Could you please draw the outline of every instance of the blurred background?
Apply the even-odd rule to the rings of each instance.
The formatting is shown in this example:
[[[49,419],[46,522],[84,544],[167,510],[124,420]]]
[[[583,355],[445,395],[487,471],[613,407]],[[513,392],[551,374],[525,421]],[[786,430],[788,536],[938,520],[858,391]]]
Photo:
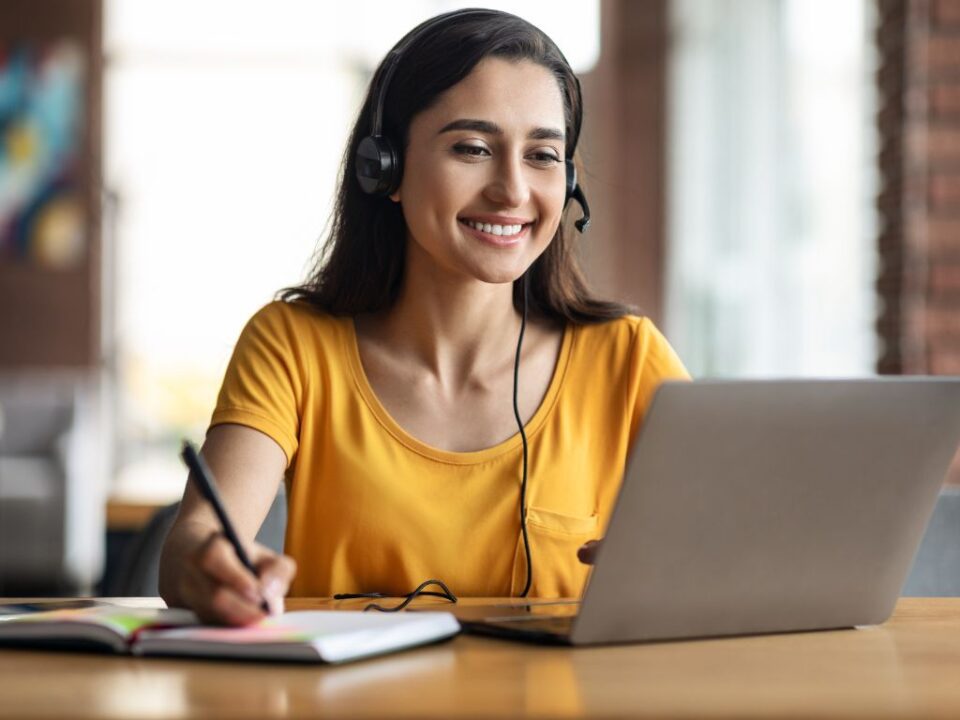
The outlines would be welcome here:
[[[181,438],[202,439],[232,346],[246,320],[280,288],[301,281],[324,233],[344,144],[369,79],[379,60],[404,32],[432,14],[473,4],[441,1],[324,3],[314,0],[3,0],[0,4],[0,595],[102,592],[128,541],[156,510],[180,497],[185,476],[176,455]],[[697,377],[851,376],[960,373],[960,3],[943,0],[519,0],[484,4],[527,17],[555,39],[582,79],[586,106],[581,152],[594,223],[580,245],[594,289],[654,318]]]

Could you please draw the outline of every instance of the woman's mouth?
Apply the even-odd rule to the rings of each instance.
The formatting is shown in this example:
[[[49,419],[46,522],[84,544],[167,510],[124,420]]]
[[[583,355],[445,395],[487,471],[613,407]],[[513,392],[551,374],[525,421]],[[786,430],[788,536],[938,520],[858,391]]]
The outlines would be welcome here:
[[[470,234],[486,242],[501,246],[515,244],[525,237],[533,223],[488,223],[470,219],[462,218],[457,221],[471,232]]]

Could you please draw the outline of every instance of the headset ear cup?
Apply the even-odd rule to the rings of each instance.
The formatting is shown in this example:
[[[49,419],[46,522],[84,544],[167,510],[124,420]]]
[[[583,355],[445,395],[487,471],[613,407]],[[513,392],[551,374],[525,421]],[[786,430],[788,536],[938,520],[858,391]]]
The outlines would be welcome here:
[[[377,135],[364,137],[358,145],[356,156],[356,175],[360,185],[364,192],[373,195],[386,196],[394,192],[399,185],[401,175],[400,160],[399,155],[390,141],[385,137]]]
[[[564,207],[569,201],[573,195],[577,186],[577,173],[575,164],[571,158],[567,158],[565,161],[566,179],[565,198]]]

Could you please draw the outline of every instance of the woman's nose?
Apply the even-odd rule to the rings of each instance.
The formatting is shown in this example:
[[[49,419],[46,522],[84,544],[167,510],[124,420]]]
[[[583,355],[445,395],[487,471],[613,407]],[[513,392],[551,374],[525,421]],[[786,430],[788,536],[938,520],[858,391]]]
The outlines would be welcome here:
[[[504,158],[498,165],[495,176],[491,180],[485,191],[489,199],[505,207],[519,207],[525,204],[529,198],[530,192],[529,184],[524,172],[524,168],[521,159]]]

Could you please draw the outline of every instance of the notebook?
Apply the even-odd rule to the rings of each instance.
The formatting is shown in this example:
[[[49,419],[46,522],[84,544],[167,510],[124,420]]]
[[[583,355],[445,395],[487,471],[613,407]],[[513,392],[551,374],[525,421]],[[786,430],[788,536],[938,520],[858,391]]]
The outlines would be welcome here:
[[[919,545],[948,468],[960,442],[960,378],[899,377],[856,380],[713,381],[666,382],[657,390],[630,456],[620,492],[582,602],[510,600],[494,606],[464,607],[454,610],[465,629],[509,637],[577,645],[813,630],[880,624],[890,616]],[[537,547],[531,547],[535,574]]]
[[[460,628],[454,617],[445,611],[413,614],[389,614],[326,610],[288,612],[245,627],[200,626],[195,615],[187,610],[127,608],[113,606],[44,611],[0,616],[0,645],[94,650],[141,655],[165,655],[331,663],[340,663],[447,639],[457,634]]]

